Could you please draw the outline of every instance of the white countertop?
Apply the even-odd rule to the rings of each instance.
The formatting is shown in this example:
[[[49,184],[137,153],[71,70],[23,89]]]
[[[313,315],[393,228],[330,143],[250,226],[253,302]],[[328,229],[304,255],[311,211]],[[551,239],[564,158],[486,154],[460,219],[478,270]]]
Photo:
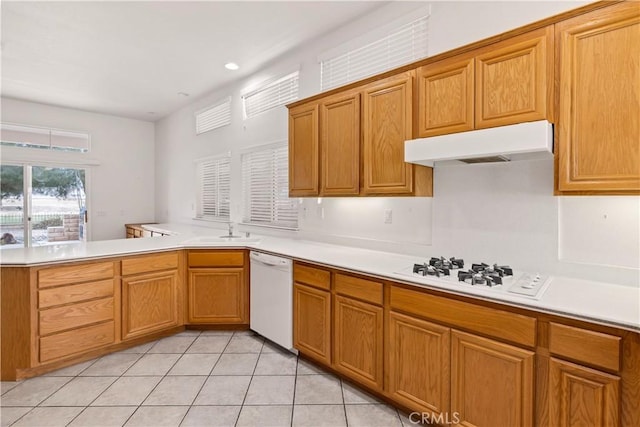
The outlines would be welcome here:
[[[505,304],[560,315],[640,332],[640,288],[571,278],[554,276],[548,288],[540,300],[502,293],[494,294],[474,287],[444,284],[436,282],[426,284],[413,281],[410,277],[394,273],[414,264],[423,262],[429,256],[419,257],[295,239],[260,236],[256,243],[256,235],[249,241],[242,239],[232,242],[207,240],[207,236],[215,237],[225,234],[223,230],[174,224],[155,224],[144,227],[156,231],[170,231],[178,233],[170,236],[51,245],[26,249],[20,248],[0,250],[0,265],[5,266],[29,266],[166,250],[209,247],[222,248],[247,248],[375,276],[413,285]]]

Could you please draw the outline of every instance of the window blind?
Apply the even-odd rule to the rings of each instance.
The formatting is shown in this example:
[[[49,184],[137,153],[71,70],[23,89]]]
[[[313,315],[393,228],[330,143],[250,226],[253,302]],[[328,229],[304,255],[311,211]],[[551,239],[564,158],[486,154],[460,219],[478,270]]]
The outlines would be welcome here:
[[[230,217],[230,156],[211,158],[202,160],[197,163],[198,194],[197,201],[196,218],[201,219],[228,221]]]
[[[58,130],[31,126],[2,123],[0,125],[0,137],[2,145],[32,148],[38,148],[67,151],[88,152],[89,146],[90,134],[83,132]]]
[[[375,41],[342,54],[321,61],[321,90],[323,91],[343,85],[427,57],[428,53],[428,15],[420,18],[393,30],[386,36]]]
[[[196,123],[196,134],[201,134],[229,124],[231,123],[231,97],[228,97],[223,100],[219,101],[213,105],[200,110],[195,113]]]
[[[276,107],[281,106],[298,99],[299,72],[297,71],[272,82],[265,84],[259,88],[246,94],[242,97],[243,101],[245,119],[251,118],[257,115]]]
[[[280,145],[276,147],[264,148],[243,154],[241,159],[243,191],[243,222],[248,224],[290,228],[298,228],[298,205],[297,200],[288,197],[288,145]]]

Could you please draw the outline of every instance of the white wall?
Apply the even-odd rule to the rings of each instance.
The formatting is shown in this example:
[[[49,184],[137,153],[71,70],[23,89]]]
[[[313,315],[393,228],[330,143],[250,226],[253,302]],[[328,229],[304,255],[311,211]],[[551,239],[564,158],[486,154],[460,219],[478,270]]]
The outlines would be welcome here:
[[[52,153],[36,149],[2,149],[2,162],[19,161],[31,161],[36,163],[51,162],[61,165],[80,165],[85,162],[98,163],[88,167],[87,187],[89,216],[89,239],[94,240],[112,239],[124,237],[124,224],[134,222],[153,222],[155,213],[154,206],[155,165],[154,154],[154,127],[153,123],[11,99],[1,98],[2,121],[13,123],[63,129],[88,131],[91,135],[91,152],[86,155],[78,153]]]
[[[300,231],[294,236],[414,254],[422,258],[442,255],[509,264],[525,269],[583,277],[592,277],[632,285],[640,285],[638,248],[640,239],[636,231],[640,220],[640,205],[637,197],[561,198],[553,196],[553,167],[551,159],[500,165],[456,166],[435,170],[434,198],[323,198],[320,205],[315,198],[301,200],[299,219]],[[228,152],[232,153],[232,221],[240,222],[240,177],[239,152],[250,145],[287,140],[287,112],[281,108],[247,121],[242,120],[240,96],[244,90],[267,78],[282,75],[300,67],[300,98],[318,93],[320,89],[318,55],[421,8],[430,8],[430,53],[435,54],[586,4],[582,1],[550,2],[463,2],[443,1],[430,3],[418,2],[393,2],[279,59],[257,74],[225,89],[208,95],[156,123],[156,216],[159,221],[193,223],[195,196],[194,160],[202,157]],[[194,132],[193,112],[226,96],[232,96],[232,125],[198,136]],[[623,214],[609,215],[610,220],[605,225],[597,219],[601,212],[612,212],[612,205]],[[384,224],[385,210],[393,210],[393,224]],[[601,245],[603,235],[607,236],[605,245]]]

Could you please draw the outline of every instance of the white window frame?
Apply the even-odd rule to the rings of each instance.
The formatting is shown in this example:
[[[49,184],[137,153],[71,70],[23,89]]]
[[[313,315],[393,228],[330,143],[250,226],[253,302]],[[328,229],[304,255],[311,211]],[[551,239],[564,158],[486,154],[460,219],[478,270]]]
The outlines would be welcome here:
[[[299,99],[299,69],[280,77],[272,80],[268,80],[259,85],[259,87],[248,92],[242,95],[243,109],[243,118],[246,120],[260,115],[261,114]],[[253,102],[257,104],[254,111],[250,111],[255,108],[250,106]],[[259,100],[262,95],[267,100]]]
[[[227,154],[200,159],[196,161],[196,214],[194,219],[198,220],[220,222],[229,222],[230,218],[231,202],[230,203],[231,191],[231,157],[229,152]],[[206,180],[211,178],[211,182]],[[211,194],[206,194],[208,190]]]
[[[242,224],[256,226],[294,230],[298,230],[298,208],[299,202],[297,198],[289,198],[288,193],[288,146],[286,141],[256,146],[241,152],[242,184]],[[256,175],[262,171],[266,175],[261,177]],[[251,177],[254,181],[254,187],[251,186]]]
[[[21,124],[4,122],[0,123],[0,145],[7,147],[38,149],[43,149],[62,152],[71,152],[85,154],[90,153],[91,143],[91,134],[85,131],[68,130]]]
[[[381,73],[424,58],[428,56],[428,28],[430,12],[430,7],[422,7],[412,12],[362,36],[327,51],[318,56],[321,70],[320,84],[322,92],[334,88]]]
[[[211,105],[199,110],[194,113],[196,134],[199,135],[231,124],[231,97],[229,96],[216,102]]]

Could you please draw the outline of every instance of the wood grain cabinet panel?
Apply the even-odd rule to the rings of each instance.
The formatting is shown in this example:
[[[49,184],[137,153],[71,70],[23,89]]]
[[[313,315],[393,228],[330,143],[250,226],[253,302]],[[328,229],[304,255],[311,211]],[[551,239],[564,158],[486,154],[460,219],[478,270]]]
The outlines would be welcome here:
[[[114,319],[114,298],[105,298],[47,309],[39,311],[39,333],[41,336],[70,329]]]
[[[295,282],[293,290],[293,335],[294,347],[304,354],[328,366],[331,366],[331,295],[329,291],[321,290]]]
[[[114,295],[114,279],[108,279],[97,282],[86,283],[75,285],[52,288],[44,289],[38,291],[38,308],[42,309],[49,307],[100,298],[106,297]]]
[[[451,411],[458,414],[461,426],[533,426],[533,411],[534,393],[533,384],[534,354],[535,353],[485,338],[453,330],[451,336],[452,365],[451,370]]]
[[[178,252],[166,252],[168,253],[151,254],[126,258],[122,260],[122,275],[129,275],[149,272],[153,272],[161,270],[174,269],[178,267]]]
[[[47,362],[78,354],[114,343],[115,339],[115,321],[108,321],[108,322],[76,329],[43,337],[39,339],[39,358],[40,362]]]
[[[331,284],[331,274],[329,271],[322,269],[300,264],[296,262],[293,269],[293,277],[295,282],[308,285],[326,290],[330,290]]]
[[[122,278],[122,339],[131,339],[178,325],[178,287],[179,279],[176,269],[163,272],[142,274]]]
[[[97,263],[86,263],[67,266],[57,266],[49,268],[43,268],[38,271],[38,287],[42,288],[79,283],[96,280],[113,278],[115,274],[115,266],[113,262],[99,262]]]
[[[414,410],[434,414],[448,414],[450,410],[450,332],[449,328],[391,311],[389,315],[388,341],[388,390],[393,399]]]
[[[334,353],[333,366],[336,370],[376,390],[382,390],[383,384],[383,308],[336,295],[334,299],[334,342],[333,349]]]
[[[188,310],[188,323],[241,324],[248,323],[248,288],[244,268],[205,268],[197,269],[191,268],[189,272],[188,297],[189,301]]]
[[[560,88],[558,126],[556,148],[558,163],[557,187],[560,192],[582,191],[609,193],[622,192],[640,193],[640,54],[640,9],[637,2],[625,2],[573,18],[556,24],[556,38],[559,44],[559,74]]]
[[[289,112],[289,197],[314,196],[319,195],[319,175],[318,171],[319,165],[318,124],[318,103],[309,103],[292,108]]]
[[[484,128],[545,119],[553,120],[548,103],[551,99],[553,84],[553,25],[488,46],[479,51],[475,58],[476,88],[475,128]]]
[[[418,100],[418,137],[425,137],[466,131],[474,129],[474,102],[475,98],[474,89],[474,58],[466,55],[451,58],[423,66],[417,70]]]
[[[549,425],[560,427],[578,426],[609,427],[619,426],[619,409],[620,377],[552,358],[549,363],[549,388],[550,392],[549,401]]]
[[[350,93],[329,97],[320,104],[321,139],[320,143],[321,157],[321,168],[320,195],[332,196],[337,195],[355,196],[359,194],[360,180],[359,172],[360,168],[360,93]]]
[[[404,162],[404,142],[412,138],[412,107],[413,73],[406,73],[366,86],[363,92],[363,182],[362,192],[366,194],[409,194],[413,193],[413,165]]]

